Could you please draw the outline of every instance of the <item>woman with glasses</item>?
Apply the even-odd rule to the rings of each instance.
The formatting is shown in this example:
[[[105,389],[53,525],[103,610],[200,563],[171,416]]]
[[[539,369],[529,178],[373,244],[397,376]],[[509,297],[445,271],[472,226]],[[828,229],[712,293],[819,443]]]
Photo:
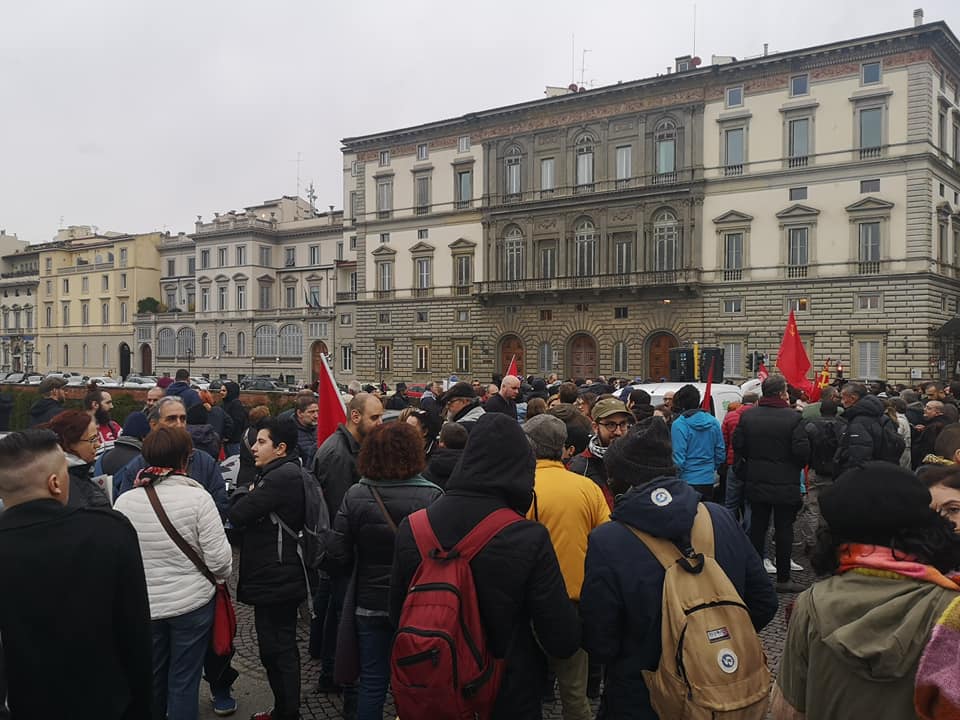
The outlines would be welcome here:
[[[69,506],[110,507],[110,502],[106,494],[92,479],[92,470],[97,449],[101,442],[96,421],[90,414],[77,410],[65,410],[40,427],[52,430],[58,437],[58,441],[66,456],[70,478]]]

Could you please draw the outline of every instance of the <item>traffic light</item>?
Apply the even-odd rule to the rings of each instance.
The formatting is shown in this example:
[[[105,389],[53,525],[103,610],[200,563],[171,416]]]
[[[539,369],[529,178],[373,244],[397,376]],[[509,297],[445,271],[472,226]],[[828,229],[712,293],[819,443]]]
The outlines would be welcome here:
[[[747,369],[752,372],[755,366],[755,355],[756,355],[755,351],[751,351],[747,357]]]
[[[836,367],[837,379],[841,381],[843,380],[843,375],[844,369],[842,363],[838,362]]]
[[[761,352],[757,352],[757,359],[756,363],[758,372],[761,365],[766,367],[767,361],[767,355]]]

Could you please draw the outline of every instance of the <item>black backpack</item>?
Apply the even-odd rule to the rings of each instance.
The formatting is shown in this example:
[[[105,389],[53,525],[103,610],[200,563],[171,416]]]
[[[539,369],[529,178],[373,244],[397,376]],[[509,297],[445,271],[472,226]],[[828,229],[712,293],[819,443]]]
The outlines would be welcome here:
[[[810,465],[818,476],[831,477],[835,475],[837,469],[835,459],[840,443],[840,439],[846,428],[846,422],[838,417],[824,418],[808,421],[804,428],[811,445]]]
[[[278,526],[278,551],[281,551],[284,533],[297,542],[297,553],[304,571],[307,588],[307,597],[312,599],[312,592],[310,578],[323,562],[325,551],[325,542],[330,526],[330,521],[328,507],[319,483],[311,473],[301,466],[300,470],[304,494],[304,524],[301,532],[296,532],[290,527],[275,513],[271,512],[269,518]],[[311,601],[311,614],[313,613]]]
[[[898,464],[906,446],[904,439],[899,435],[898,426],[888,415],[884,414],[879,417],[879,428],[870,430],[874,441],[874,459]]]

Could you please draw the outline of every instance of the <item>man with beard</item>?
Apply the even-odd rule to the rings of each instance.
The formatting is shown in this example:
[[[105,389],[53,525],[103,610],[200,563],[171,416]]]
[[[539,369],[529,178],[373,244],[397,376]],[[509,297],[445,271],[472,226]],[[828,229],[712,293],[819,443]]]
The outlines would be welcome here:
[[[296,450],[304,467],[309,469],[317,450],[317,426],[319,411],[318,403],[312,392],[310,394],[298,396],[294,407],[293,418],[298,434],[297,446]]]
[[[312,471],[322,488],[331,518],[335,518],[347,490],[360,479],[356,467],[356,463],[362,441],[374,427],[382,424],[383,406],[378,397],[361,391],[347,405],[347,421],[340,424],[331,436],[327,438],[319,448],[313,460]],[[311,622],[310,655],[321,660],[321,666],[317,689],[320,693],[337,690],[333,677],[337,630],[349,577],[333,577],[322,573],[313,599],[314,617]],[[355,701],[355,697],[344,697],[345,705]]]
[[[570,460],[567,467],[572,472],[586,476],[595,482],[603,492],[610,509],[613,509],[614,497],[608,483],[607,473],[603,458],[607,448],[627,432],[634,421],[633,416],[621,400],[609,397],[595,403],[592,412],[592,425],[593,435],[584,451]]]
[[[470,384],[466,382],[457,382],[445,392],[441,398],[441,403],[446,421],[460,423],[469,433],[477,420],[486,413],[479,400]]]
[[[42,380],[38,388],[39,399],[30,407],[30,428],[47,422],[64,410],[65,389],[67,382],[62,376],[50,375]]]
[[[142,411],[144,415],[149,416],[150,412],[160,398],[164,397],[165,391],[156,385],[148,390],[144,407]]]
[[[112,443],[120,436],[121,426],[111,418],[110,413],[113,408],[113,401],[110,393],[100,390],[94,383],[84,398],[83,405],[84,410],[95,420],[101,444]]]

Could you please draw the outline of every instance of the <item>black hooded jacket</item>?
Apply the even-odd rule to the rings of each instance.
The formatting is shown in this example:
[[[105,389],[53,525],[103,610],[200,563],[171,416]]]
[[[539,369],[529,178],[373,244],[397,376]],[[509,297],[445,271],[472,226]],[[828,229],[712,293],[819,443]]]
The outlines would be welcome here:
[[[43,397],[33,403],[29,411],[30,423],[30,427],[35,427],[38,425],[48,422],[54,417],[65,409],[63,404],[51,398]]]
[[[429,480],[442,488],[445,488],[453,472],[463,453],[463,449],[457,449],[441,447],[437,447],[430,457],[428,466],[423,475]]]
[[[860,463],[876,459],[877,448],[876,441],[881,435],[881,418],[884,414],[883,400],[873,395],[866,395],[844,410],[843,418],[847,420],[846,430],[841,436],[835,462],[838,474],[851,467]]]
[[[540,698],[546,672],[546,660],[534,637],[534,629],[546,653],[559,658],[570,657],[580,646],[580,625],[575,606],[570,602],[548,532],[543,525],[524,520],[501,530],[471,562],[479,606],[489,648],[495,656],[508,659],[492,720],[541,718]],[[446,486],[446,493],[426,509],[433,529],[444,549],[450,549],[491,512],[505,507],[524,515],[531,504],[536,460],[517,421],[496,412],[479,417],[468,441],[460,464]],[[421,559],[408,520],[404,519],[397,533],[390,594],[390,617],[396,626],[408,588]]]
[[[662,477],[632,488],[617,498],[610,522],[593,530],[589,537],[579,610],[583,621],[583,644],[593,659],[606,665],[605,689],[600,716],[628,720],[656,720],[641,670],[656,670],[661,654],[661,631],[664,570],[655,557],[623,522],[658,537],[688,542],[698,506],[699,494],[684,481],[674,477]],[[717,504],[706,503],[714,528],[714,557],[745,602],[755,629],[760,630],[774,617],[778,606],[777,595],[750,541],[730,513]],[[655,505],[652,491],[660,488],[667,490],[673,499],[665,506]]]
[[[247,427],[248,417],[248,411],[239,398],[240,389],[238,383],[228,381],[223,384],[227,391],[223,404],[224,411],[229,417],[232,423],[229,428],[225,428],[226,437],[224,437],[224,443],[239,443]]]

